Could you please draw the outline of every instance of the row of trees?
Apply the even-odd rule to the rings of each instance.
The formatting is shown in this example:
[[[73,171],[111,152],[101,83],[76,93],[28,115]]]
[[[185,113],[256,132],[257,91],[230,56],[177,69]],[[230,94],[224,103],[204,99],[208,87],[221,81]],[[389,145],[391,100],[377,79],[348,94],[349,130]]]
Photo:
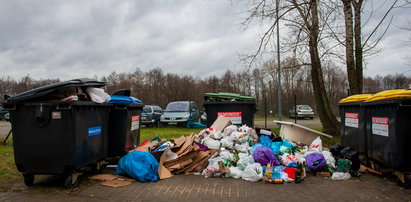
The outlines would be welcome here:
[[[204,93],[211,92],[230,92],[255,96],[259,111],[256,113],[263,116],[266,102],[267,114],[271,110],[275,116],[277,112],[277,95],[278,83],[276,73],[275,61],[267,61],[261,68],[257,68],[250,71],[233,72],[228,69],[223,75],[217,76],[212,76],[202,79],[170,73],[165,73],[159,68],[144,72],[139,69],[131,73],[118,73],[114,72],[106,76],[96,79],[108,82],[105,89],[110,95],[121,89],[130,89],[133,96],[138,98],[146,104],[158,105],[164,108],[170,101],[185,100],[192,100],[202,105]],[[288,109],[294,105],[294,99],[296,98],[297,104],[306,104],[316,107],[310,72],[310,68],[307,66],[296,65],[296,60],[287,58],[281,64],[284,68],[282,72],[282,96],[283,114],[287,114]],[[338,104],[339,100],[347,96],[349,88],[346,75],[342,70],[326,66],[324,69],[324,80],[326,89],[331,105],[333,113],[338,115]],[[383,76],[367,77],[364,80],[364,89],[365,93],[376,93],[384,90],[406,88],[411,84],[411,77],[407,77],[401,74]],[[9,77],[4,78],[0,78],[0,93],[5,94],[13,95],[38,87],[48,84],[58,82],[58,79],[36,80],[28,76],[26,76],[17,81]]]
[[[250,14],[243,24],[248,25],[253,21],[257,21],[264,25],[268,25],[260,40],[256,53],[250,56],[250,64],[256,63],[258,56],[270,55],[272,51],[272,42],[277,34],[277,47],[279,40],[279,22],[286,27],[282,34],[284,36],[282,41],[281,54],[294,58],[298,58],[300,64],[304,64],[310,68],[311,82],[317,111],[325,132],[332,134],[338,134],[340,125],[333,112],[331,93],[327,89],[327,84],[326,71],[335,61],[339,61],[346,66],[346,71],[348,75],[348,85],[354,95],[363,93],[364,86],[363,70],[364,58],[366,54],[372,54],[378,51],[375,47],[392,22],[386,19],[392,9],[409,5],[409,1],[402,1],[400,6],[397,0],[386,3],[380,9],[385,10],[381,18],[372,18],[379,22],[368,27],[368,33],[364,32],[367,21],[363,22],[363,13],[369,12],[371,18],[374,11],[371,6],[368,11],[364,11],[364,0],[330,0],[326,1],[316,0],[249,0]],[[276,52],[278,58],[280,54],[278,48]]]

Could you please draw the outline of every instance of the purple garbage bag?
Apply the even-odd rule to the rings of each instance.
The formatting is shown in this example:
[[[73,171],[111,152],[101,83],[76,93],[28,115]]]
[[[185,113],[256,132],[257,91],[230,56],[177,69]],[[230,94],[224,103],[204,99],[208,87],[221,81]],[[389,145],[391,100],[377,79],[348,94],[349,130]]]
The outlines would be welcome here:
[[[321,172],[326,164],[326,160],[322,154],[318,153],[311,153],[306,156],[306,161],[307,167],[308,167],[310,171],[315,172]]]
[[[253,153],[253,156],[254,160],[262,165],[266,165],[269,163],[273,164],[272,165],[272,166],[276,166],[280,165],[280,163],[276,157],[270,147],[265,147],[259,146],[261,147],[256,147]]]

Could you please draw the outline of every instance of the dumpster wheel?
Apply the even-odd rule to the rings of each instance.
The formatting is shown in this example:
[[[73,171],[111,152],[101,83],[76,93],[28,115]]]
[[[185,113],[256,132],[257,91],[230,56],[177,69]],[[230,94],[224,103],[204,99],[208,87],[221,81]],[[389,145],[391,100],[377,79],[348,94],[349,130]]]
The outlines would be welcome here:
[[[34,176],[33,174],[29,174],[25,173],[24,175],[23,173],[24,181],[25,185],[28,186],[32,186],[34,183]]]
[[[79,173],[74,173],[70,174],[65,178],[64,182],[64,186],[67,190],[68,189],[74,188],[78,186],[78,176],[81,174]]]

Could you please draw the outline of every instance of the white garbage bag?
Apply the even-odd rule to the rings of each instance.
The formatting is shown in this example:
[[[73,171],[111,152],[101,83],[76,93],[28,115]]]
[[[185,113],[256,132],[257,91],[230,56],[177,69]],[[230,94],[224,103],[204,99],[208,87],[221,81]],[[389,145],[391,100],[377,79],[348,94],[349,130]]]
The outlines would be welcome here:
[[[105,92],[103,89],[99,88],[90,87],[86,89],[86,90],[92,101],[98,103],[102,103],[110,101],[111,97],[106,93]]]
[[[237,167],[232,167],[228,168],[230,169],[230,176],[236,179],[240,178],[242,177],[243,171]]]
[[[347,180],[351,178],[351,175],[349,173],[339,172],[334,172],[331,178],[333,180]]]
[[[305,155],[312,153],[322,153],[322,142],[320,137],[317,137],[311,144],[308,149],[308,150]]]
[[[262,166],[258,163],[254,163],[249,165],[244,169],[244,171],[242,175],[242,179],[255,182],[261,180],[263,177],[263,172]]]
[[[331,152],[327,151],[323,150],[325,151],[322,151],[322,153],[324,157],[326,160],[328,166],[330,166],[335,169],[336,168],[335,163],[335,159],[332,154]]]
[[[203,144],[207,146],[208,148],[213,149],[219,149],[220,147],[220,141],[216,140],[213,139],[209,137],[205,137],[203,140]]]

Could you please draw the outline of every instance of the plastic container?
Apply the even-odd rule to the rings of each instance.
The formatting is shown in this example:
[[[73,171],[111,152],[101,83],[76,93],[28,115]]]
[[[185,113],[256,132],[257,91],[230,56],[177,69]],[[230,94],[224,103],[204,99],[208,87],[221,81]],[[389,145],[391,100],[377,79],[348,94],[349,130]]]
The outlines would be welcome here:
[[[366,124],[367,146],[367,154],[370,158],[396,170],[402,172],[411,172],[411,160],[410,162],[411,152],[410,146],[411,140],[411,128],[409,124],[411,123],[411,99],[390,99],[386,100],[383,100],[371,102],[365,102]]]
[[[205,102],[203,105],[205,109],[207,116],[207,126],[210,127],[220,114],[230,119],[233,124],[238,125],[243,125],[245,124],[250,127],[254,127],[254,115],[256,111],[256,106],[255,102],[251,101],[227,101],[223,102]]]
[[[144,104],[118,103],[113,103],[113,107],[110,114],[109,125],[108,155],[109,157],[113,157],[120,156],[127,154],[130,150],[135,148],[139,144],[140,136],[140,122],[141,114]]]
[[[2,105],[9,110],[11,117],[11,122],[13,133],[13,140],[15,161],[18,171],[23,173],[25,184],[29,186],[33,184],[34,180],[34,174],[59,174],[66,175],[64,185],[69,188],[77,185],[78,170],[83,167],[92,164],[99,168],[100,163],[107,155],[107,148],[109,125],[108,127],[109,116],[112,106],[111,104],[99,104],[89,101],[58,101],[67,96],[75,92],[78,96],[79,100],[88,98],[83,93],[87,87],[100,87],[105,85],[105,82],[100,82],[90,79],[78,79],[69,81],[48,85],[25,92],[9,98],[7,103]]]
[[[365,110],[363,106],[365,104],[362,102],[348,102],[346,103],[340,103],[339,105],[341,121],[341,132],[340,137],[341,141],[341,145],[351,147],[355,149],[362,154],[367,154],[367,138],[366,133],[365,114]]]

